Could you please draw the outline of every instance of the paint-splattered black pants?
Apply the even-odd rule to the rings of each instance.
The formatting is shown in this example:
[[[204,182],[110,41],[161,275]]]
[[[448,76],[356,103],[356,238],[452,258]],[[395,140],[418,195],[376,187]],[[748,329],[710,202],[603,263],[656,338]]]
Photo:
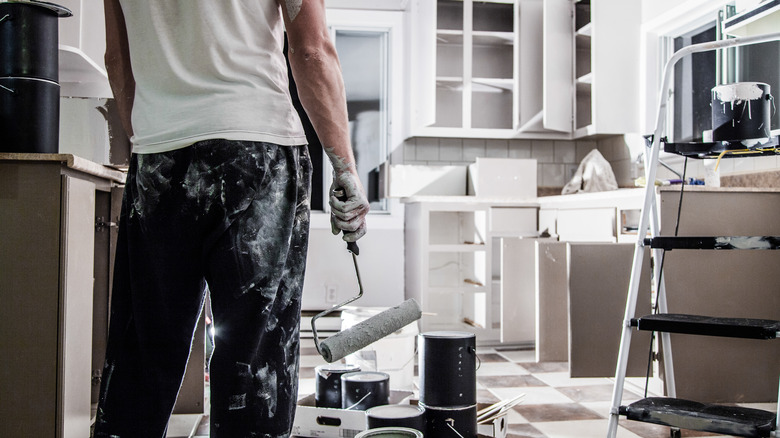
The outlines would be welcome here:
[[[209,140],[178,150],[159,154],[133,155],[127,180],[120,222],[106,359],[102,379],[95,433],[97,437],[163,437],[185,370],[194,330],[208,283],[215,327],[215,348],[210,364],[211,438],[288,437],[292,424],[297,394],[300,307],[309,227],[309,198],[311,165],[306,147],[287,147],[264,143]]]

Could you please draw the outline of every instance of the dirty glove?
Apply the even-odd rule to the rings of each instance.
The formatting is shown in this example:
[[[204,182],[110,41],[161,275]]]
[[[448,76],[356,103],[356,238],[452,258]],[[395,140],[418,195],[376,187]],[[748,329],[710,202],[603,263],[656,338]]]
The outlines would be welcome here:
[[[346,170],[341,172],[334,172],[333,182],[330,189],[331,225],[333,234],[337,235],[343,231],[343,240],[347,242],[355,242],[366,233],[365,217],[370,208],[362,185],[357,175],[350,171]]]

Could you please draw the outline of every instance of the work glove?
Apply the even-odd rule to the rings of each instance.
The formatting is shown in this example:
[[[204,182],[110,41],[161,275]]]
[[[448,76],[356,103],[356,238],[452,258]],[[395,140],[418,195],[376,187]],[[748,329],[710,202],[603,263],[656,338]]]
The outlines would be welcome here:
[[[370,207],[362,185],[357,175],[349,171],[334,172],[333,182],[330,189],[329,203],[331,208],[331,226],[334,236],[343,231],[342,239],[347,242],[354,242],[361,238],[366,232],[365,217]]]

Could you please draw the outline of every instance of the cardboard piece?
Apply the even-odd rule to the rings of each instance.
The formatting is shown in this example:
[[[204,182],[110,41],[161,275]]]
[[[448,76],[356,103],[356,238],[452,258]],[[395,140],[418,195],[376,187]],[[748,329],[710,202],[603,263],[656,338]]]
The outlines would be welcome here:
[[[311,394],[298,401],[292,433],[292,437],[341,438],[352,438],[360,432],[367,429],[367,419],[365,411],[349,410],[315,407],[315,394]],[[506,416],[495,418],[491,423],[478,425],[477,433],[480,437],[495,438],[506,438],[508,427]],[[411,398],[414,393],[407,391],[390,391],[390,404],[417,404],[417,400]],[[476,406],[478,410],[490,406],[481,403]]]

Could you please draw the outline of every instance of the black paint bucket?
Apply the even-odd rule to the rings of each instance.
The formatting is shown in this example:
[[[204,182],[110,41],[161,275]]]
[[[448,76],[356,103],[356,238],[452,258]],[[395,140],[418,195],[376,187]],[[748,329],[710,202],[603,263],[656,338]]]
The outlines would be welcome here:
[[[452,331],[439,331],[420,334],[419,354],[420,402],[427,406],[444,407],[469,406],[476,404],[476,338],[473,333]]]
[[[57,153],[59,140],[60,87],[58,83],[46,80],[31,78],[0,78],[0,152],[35,153]]]
[[[73,15],[68,9],[51,3],[41,2],[1,2],[0,7],[0,77],[24,77],[44,79],[58,82],[58,18]]]
[[[315,368],[316,375],[315,388],[315,403],[316,407],[334,408],[339,409],[342,407],[341,393],[341,378],[344,374],[362,371],[359,366],[347,364],[330,364],[326,365],[321,365]]]
[[[712,90],[711,110],[712,114],[712,140],[717,141],[735,141],[770,138],[771,133],[771,122],[772,98],[769,84],[757,82],[741,82],[716,86]]]
[[[406,428],[388,427],[386,428],[372,429],[358,433],[354,438],[423,438],[423,433],[417,430]]]
[[[423,405],[425,409],[426,429],[424,433],[426,437],[447,438],[477,438],[477,406],[442,408]]]
[[[425,432],[425,419],[424,415],[425,411],[422,406],[414,405],[383,405],[371,408],[366,411],[368,426],[369,429],[373,429],[389,427],[402,427],[417,430],[421,432]]]
[[[381,372],[366,371],[344,374],[341,378],[342,400],[342,408],[352,410],[366,410],[376,406],[389,404],[389,375]]]

